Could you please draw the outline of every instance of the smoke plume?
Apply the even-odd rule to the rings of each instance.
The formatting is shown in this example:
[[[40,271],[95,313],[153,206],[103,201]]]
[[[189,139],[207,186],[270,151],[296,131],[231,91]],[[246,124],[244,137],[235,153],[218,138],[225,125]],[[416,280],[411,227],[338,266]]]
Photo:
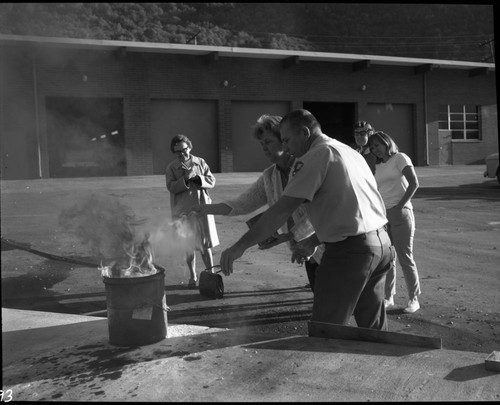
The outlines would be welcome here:
[[[104,264],[119,260],[119,263],[126,267],[130,258],[127,252],[134,252],[146,239],[152,246],[154,251],[159,251],[171,257],[180,253],[183,257],[185,250],[192,251],[198,248],[201,240],[201,231],[200,224],[195,214],[191,214],[175,220],[156,221],[148,221],[155,223],[145,232],[140,232],[139,225],[145,225],[148,219],[137,219],[132,209],[120,202],[117,198],[109,196],[92,194],[89,198],[62,211],[58,218],[60,226],[79,237],[82,243],[88,247],[93,255]]]
[[[125,256],[125,252],[131,251],[134,245],[139,243],[144,237],[137,234],[136,226],[144,222],[137,220],[132,210],[121,203],[118,199],[107,196],[98,196],[93,193],[87,200],[62,211],[59,217],[59,224],[67,230],[75,233],[81,240],[83,244],[88,245],[93,255],[102,260],[116,259]]]

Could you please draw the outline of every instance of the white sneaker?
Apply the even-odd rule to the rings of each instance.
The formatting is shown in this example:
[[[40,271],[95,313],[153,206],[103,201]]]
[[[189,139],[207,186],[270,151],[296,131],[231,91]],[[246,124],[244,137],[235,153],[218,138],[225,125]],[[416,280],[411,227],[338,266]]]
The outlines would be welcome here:
[[[407,309],[406,307],[404,310],[404,312],[409,313],[413,313],[417,311],[420,307],[417,297],[413,297],[408,303]]]
[[[395,305],[393,296],[391,296],[390,299],[384,299],[385,308],[388,308]]]

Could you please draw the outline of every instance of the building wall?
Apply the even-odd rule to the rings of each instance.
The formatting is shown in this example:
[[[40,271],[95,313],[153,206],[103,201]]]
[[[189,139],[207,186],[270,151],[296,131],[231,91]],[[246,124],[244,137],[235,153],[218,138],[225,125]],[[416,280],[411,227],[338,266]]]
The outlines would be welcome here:
[[[153,174],[152,109],[153,100],[212,100],[217,106],[218,147],[220,172],[229,172],[234,170],[234,145],[231,103],[239,101],[286,102],[293,108],[301,108],[305,102],[356,103],[356,118],[362,119],[368,112],[371,104],[404,104],[413,106],[414,165],[440,165],[440,142],[437,124],[438,104],[461,103],[488,106],[487,113],[482,116],[483,138],[480,142],[452,143],[452,164],[474,164],[482,161],[491,149],[498,148],[498,129],[496,109],[495,74],[469,77],[467,70],[440,69],[422,74],[415,74],[413,68],[383,65],[372,65],[367,69],[354,72],[350,63],[303,61],[285,68],[281,60],[231,57],[212,58],[192,55],[127,52],[39,48],[36,52],[36,84],[30,63],[34,50],[20,45],[11,46],[3,44],[0,66],[2,93],[0,114],[2,134],[2,178],[32,178],[43,177],[49,177],[49,154],[46,129],[45,98],[50,96],[107,97],[123,98],[125,138],[128,176]],[[11,105],[24,113],[20,118],[11,114]],[[38,120],[36,120],[35,98],[38,106]],[[38,163],[38,149],[42,162]]]
[[[484,106],[481,116],[482,122],[482,138],[479,142],[475,140],[467,141],[451,141],[450,148],[451,157],[450,164],[484,164],[484,158],[489,154],[498,151],[498,129],[496,88],[494,74],[470,77],[465,70],[438,69],[438,70],[426,73],[428,101],[427,116],[429,128],[429,161],[431,165],[446,164],[440,161],[440,149],[446,146],[439,142],[438,119],[438,105],[443,104],[467,104]]]

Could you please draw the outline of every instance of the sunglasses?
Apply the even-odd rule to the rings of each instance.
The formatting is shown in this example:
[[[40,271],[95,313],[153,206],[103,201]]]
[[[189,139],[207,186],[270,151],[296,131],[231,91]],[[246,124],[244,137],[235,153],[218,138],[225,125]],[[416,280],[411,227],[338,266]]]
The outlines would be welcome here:
[[[367,131],[357,131],[355,132],[355,136],[364,136],[368,135],[373,131],[369,130]]]

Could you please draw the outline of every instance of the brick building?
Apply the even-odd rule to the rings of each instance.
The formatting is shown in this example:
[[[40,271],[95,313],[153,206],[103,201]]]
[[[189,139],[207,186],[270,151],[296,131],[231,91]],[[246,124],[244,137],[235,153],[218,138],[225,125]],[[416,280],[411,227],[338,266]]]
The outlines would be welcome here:
[[[0,109],[1,179],[162,174],[173,157],[169,149],[170,139],[180,132],[193,139],[193,154],[206,158],[213,172],[260,171],[269,164],[250,135],[250,127],[262,113],[282,115],[294,108],[307,108],[318,118],[326,134],[347,143],[353,142],[352,127],[356,120],[366,120],[393,137],[402,151],[408,154],[416,165],[482,164],[487,155],[498,150],[498,133],[495,64],[378,56],[187,45],[0,35]]]

